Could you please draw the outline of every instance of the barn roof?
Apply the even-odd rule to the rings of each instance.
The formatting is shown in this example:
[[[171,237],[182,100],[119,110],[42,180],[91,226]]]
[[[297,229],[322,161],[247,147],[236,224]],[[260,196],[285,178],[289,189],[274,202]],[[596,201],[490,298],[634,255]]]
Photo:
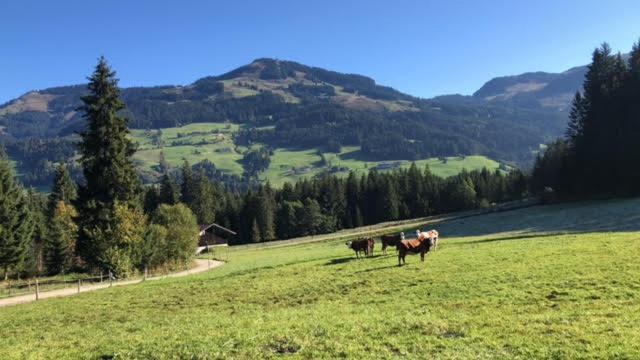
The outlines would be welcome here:
[[[207,230],[213,227],[224,231],[233,235],[237,235],[236,232],[233,231],[215,223],[210,223],[212,224],[201,224],[200,227],[200,232],[201,234]]]

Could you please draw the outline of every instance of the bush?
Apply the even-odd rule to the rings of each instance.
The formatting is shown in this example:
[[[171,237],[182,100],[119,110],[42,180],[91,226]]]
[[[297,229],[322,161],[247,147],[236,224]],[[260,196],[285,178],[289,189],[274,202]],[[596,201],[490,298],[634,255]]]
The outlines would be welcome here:
[[[139,249],[142,243],[143,243],[147,220],[141,209],[135,208],[131,208],[127,205],[123,203],[116,203],[112,212],[109,226],[103,228],[96,228],[90,232],[92,240],[99,244],[106,244],[104,251],[101,251],[99,260],[105,268],[110,270],[119,277],[126,277],[131,275],[135,269],[135,264],[139,262]]]
[[[154,215],[153,223],[162,226],[166,229],[166,241],[164,247],[162,256],[166,262],[176,262],[184,265],[188,264],[195,254],[197,248],[199,233],[199,229],[195,215],[188,207],[180,203],[175,205],[170,205],[164,204],[159,206]]]

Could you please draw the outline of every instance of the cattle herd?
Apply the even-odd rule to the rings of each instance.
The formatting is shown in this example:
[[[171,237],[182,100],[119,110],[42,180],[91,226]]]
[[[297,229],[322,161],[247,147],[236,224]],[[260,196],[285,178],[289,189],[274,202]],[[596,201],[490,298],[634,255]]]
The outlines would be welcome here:
[[[398,265],[401,266],[406,263],[405,258],[407,254],[419,254],[423,263],[426,253],[432,250],[437,250],[439,234],[437,230],[432,230],[424,232],[416,230],[416,239],[405,239],[404,233],[393,235],[381,235],[382,253],[386,255],[388,247],[395,247],[398,254]],[[363,253],[365,257],[373,255],[375,244],[374,238],[363,238],[347,242],[346,245],[355,252],[358,259]]]

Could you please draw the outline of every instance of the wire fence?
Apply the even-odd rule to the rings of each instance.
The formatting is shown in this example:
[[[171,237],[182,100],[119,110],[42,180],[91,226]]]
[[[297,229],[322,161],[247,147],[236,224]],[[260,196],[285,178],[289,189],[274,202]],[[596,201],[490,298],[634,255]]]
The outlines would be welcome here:
[[[41,293],[49,291],[67,289],[76,289],[78,293],[91,288],[108,287],[120,284],[124,282],[131,283],[138,281],[143,281],[149,278],[155,278],[165,276],[180,271],[189,270],[189,266],[174,268],[163,268],[148,270],[130,277],[123,278],[119,278],[110,273],[105,273],[89,275],[80,274],[60,275],[53,277],[46,277],[22,279],[11,279],[0,282],[0,299],[28,295],[35,295],[37,300]]]

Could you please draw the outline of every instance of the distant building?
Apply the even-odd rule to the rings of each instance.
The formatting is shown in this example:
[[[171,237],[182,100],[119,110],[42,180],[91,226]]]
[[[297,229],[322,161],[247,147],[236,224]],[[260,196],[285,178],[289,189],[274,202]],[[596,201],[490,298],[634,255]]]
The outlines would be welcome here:
[[[228,245],[229,241],[233,239],[237,234],[236,232],[214,223],[206,224],[200,225],[199,240],[198,247],[203,247],[221,245]]]

